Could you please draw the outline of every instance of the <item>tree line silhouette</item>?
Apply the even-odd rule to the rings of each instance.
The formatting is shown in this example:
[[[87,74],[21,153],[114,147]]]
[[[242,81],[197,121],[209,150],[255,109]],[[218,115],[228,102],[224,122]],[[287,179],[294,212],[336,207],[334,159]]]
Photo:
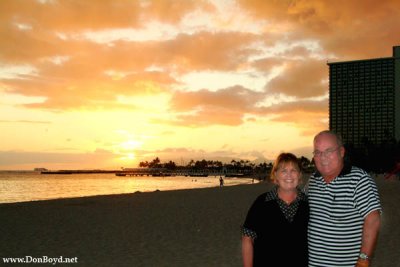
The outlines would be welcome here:
[[[257,164],[248,160],[237,160],[233,159],[228,163],[224,163],[220,161],[216,160],[208,160],[204,159],[196,161],[192,159],[185,165],[177,165],[174,161],[170,161],[162,163],[159,157],[154,158],[151,162],[145,161],[139,163],[139,167],[144,168],[162,168],[171,171],[183,170],[190,171],[206,171],[210,173],[217,173],[224,172],[242,174],[247,175],[264,174],[268,174],[272,168],[272,162],[263,162]],[[302,155],[299,159],[300,164],[304,171],[309,172],[313,170],[313,163],[307,158]]]

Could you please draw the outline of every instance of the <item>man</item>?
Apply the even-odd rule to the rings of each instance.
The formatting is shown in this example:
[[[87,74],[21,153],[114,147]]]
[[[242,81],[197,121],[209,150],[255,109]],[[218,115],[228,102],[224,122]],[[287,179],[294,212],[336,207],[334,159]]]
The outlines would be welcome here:
[[[310,211],[310,218],[308,232],[309,260],[309,266],[320,267],[324,266],[357,267],[368,267],[375,247],[380,225],[380,215],[381,209],[379,197],[375,182],[365,171],[359,168],[345,164],[344,159],[345,149],[340,137],[331,131],[322,131],[314,137],[314,159],[317,170],[310,178],[308,188]]]

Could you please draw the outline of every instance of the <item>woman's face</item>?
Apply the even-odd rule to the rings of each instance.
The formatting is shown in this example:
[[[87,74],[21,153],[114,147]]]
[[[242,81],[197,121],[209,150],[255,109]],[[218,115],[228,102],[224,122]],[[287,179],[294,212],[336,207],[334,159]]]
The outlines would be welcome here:
[[[280,167],[277,170],[275,174],[275,182],[281,189],[286,190],[291,190],[295,189],[298,185],[300,181],[300,172],[293,163],[282,163]]]

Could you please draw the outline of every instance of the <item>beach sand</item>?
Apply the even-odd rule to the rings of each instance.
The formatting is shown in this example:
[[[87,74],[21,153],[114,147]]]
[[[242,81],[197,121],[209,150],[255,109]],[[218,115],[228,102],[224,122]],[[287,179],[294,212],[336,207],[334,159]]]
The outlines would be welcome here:
[[[0,266],[4,257],[22,257],[26,256],[39,257],[77,257],[78,264],[61,264],[56,266],[204,266],[241,266],[241,243],[240,227],[251,204],[257,196],[271,188],[271,183],[260,184],[172,191],[78,198],[7,204],[0,205]],[[400,216],[399,212],[400,198],[400,182],[384,180],[380,176],[377,180],[383,207],[383,222],[375,257],[372,267],[400,267],[399,249],[400,245]],[[9,266],[30,266],[26,264],[9,264]]]

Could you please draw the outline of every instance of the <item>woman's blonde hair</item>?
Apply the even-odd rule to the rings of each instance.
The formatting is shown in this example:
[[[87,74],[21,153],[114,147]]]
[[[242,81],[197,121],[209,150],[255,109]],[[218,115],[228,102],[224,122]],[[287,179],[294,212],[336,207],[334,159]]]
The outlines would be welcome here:
[[[295,168],[300,172],[301,172],[301,169],[300,164],[298,159],[294,154],[290,153],[282,153],[280,154],[279,154],[274,163],[271,172],[270,178],[273,182],[275,180],[277,171],[281,166],[285,164],[292,163]]]

